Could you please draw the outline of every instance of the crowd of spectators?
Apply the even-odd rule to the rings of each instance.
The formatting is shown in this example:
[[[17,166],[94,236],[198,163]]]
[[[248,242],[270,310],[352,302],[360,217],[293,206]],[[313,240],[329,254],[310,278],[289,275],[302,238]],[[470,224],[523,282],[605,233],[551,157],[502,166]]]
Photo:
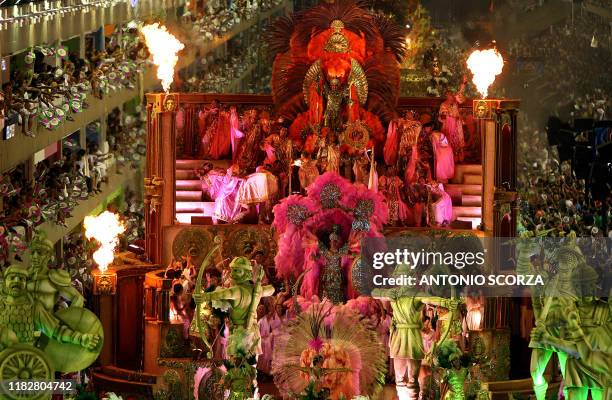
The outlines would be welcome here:
[[[136,83],[148,54],[139,38],[136,28],[120,27],[107,40],[105,50],[89,49],[85,58],[81,58],[74,52],[62,45],[38,45],[26,51],[22,57],[24,66],[19,68],[17,64],[12,65],[11,79],[3,84],[0,93],[0,129],[10,125],[18,125],[19,130],[28,136],[34,136],[38,130],[34,128],[37,124],[49,130],[55,130],[62,126],[64,122],[74,120],[74,115],[88,108],[90,96],[102,98],[123,89],[134,89]]]
[[[254,26],[242,34],[240,38],[234,39],[226,55],[220,57],[210,54],[202,59],[195,72],[188,68],[179,74],[181,81],[181,87],[182,91],[209,93],[224,93],[242,91],[241,82],[249,82],[260,67],[272,70],[270,65],[261,65],[262,55],[262,46],[253,44],[261,32],[258,27]]]
[[[522,99],[518,136],[519,172],[518,179],[521,198],[521,212],[520,229],[533,231],[544,236],[566,236],[571,232],[582,237],[595,238],[612,237],[611,213],[612,205],[612,188],[609,183],[604,190],[594,194],[587,180],[576,174],[576,164],[559,155],[559,148],[549,144],[549,136],[556,133],[546,131],[547,116],[554,116],[569,127],[573,126],[576,119],[610,120],[612,103],[612,88],[609,81],[610,43],[610,28],[596,16],[582,10],[576,13],[573,21],[569,18],[560,24],[551,26],[534,37],[517,39],[508,45],[509,58],[513,64],[511,77],[521,88],[513,95]],[[586,132],[580,134],[576,132],[576,141],[588,141]],[[595,159],[579,160],[588,163]]]

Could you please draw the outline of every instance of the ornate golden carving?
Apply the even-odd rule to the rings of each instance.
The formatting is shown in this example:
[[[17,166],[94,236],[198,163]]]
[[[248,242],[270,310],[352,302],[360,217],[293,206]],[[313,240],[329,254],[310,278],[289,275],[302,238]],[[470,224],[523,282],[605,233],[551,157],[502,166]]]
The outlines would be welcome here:
[[[188,228],[180,231],[174,239],[172,245],[172,254],[175,259],[185,256],[191,256],[194,265],[199,266],[210,249],[213,243],[213,236],[210,231],[196,228]]]
[[[355,149],[364,149],[368,143],[370,138],[369,133],[369,129],[365,123],[361,120],[357,120],[347,124],[345,131],[340,134],[340,143],[345,144]]]
[[[150,211],[152,212],[156,211],[157,207],[162,204],[162,191],[164,182],[162,178],[154,175],[150,178],[144,178],[144,204],[150,204]]]
[[[343,22],[339,20],[333,20],[330,27],[335,30],[334,31],[326,43],[324,47],[325,51],[337,53],[347,53],[350,49],[349,40],[341,33],[344,26]]]
[[[499,101],[497,100],[490,100],[475,100],[473,103],[473,116],[478,119],[494,119],[496,110],[497,110]]]
[[[309,104],[309,90],[311,85],[316,82],[320,82],[322,76],[321,61],[322,60],[318,60],[311,65],[305,76],[303,84],[303,90],[304,100],[307,106]]]
[[[362,67],[357,60],[353,59],[351,61],[351,72],[349,76],[349,85],[354,85],[357,89],[357,93],[359,100],[360,104],[363,105],[366,103],[368,95],[368,85],[367,78],[364,71]]]
[[[276,253],[276,242],[273,237],[270,230],[253,227],[241,228],[228,232],[227,240],[224,242],[223,253],[224,257],[248,256],[256,250],[262,251],[264,255],[264,259],[268,262],[273,263],[273,258]]]
[[[93,283],[93,295],[114,295],[116,292],[117,276],[115,272],[101,272],[97,270],[92,271]]]
[[[175,95],[171,94],[167,94],[164,98],[164,110],[167,111],[172,112],[176,110],[177,106],[177,99]]]

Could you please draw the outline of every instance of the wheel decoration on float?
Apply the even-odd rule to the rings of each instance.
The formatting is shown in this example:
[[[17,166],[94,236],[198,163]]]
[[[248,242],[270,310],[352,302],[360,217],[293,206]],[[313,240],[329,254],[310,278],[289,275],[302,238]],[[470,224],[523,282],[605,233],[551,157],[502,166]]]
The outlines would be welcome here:
[[[55,375],[55,371],[52,366],[49,359],[45,353],[29,344],[16,344],[5,350],[0,353],[0,372],[1,388],[3,395],[2,399],[11,400],[39,400],[48,399],[50,396],[48,392],[44,392],[39,394],[23,393],[11,391],[8,385],[9,381],[23,380],[46,381],[54,379]]]

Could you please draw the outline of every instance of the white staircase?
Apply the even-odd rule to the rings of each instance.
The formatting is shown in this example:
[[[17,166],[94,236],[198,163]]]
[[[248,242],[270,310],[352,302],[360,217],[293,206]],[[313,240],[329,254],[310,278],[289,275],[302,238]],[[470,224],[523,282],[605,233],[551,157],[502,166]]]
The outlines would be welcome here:
[[[214,203],[202,189],[202,184],[195,172],[207,160],[176,160],[176,182],[175,186],[176,194],[176,218],[179,223],[187,224],[191,224],[192,217],[212,217],[214,210]],[[212,160],[211,162],[217,167],[227,168],[230,162],[226,160]]]
[[[455,166],[455,177],[445,186],[445,190],[449,193],[453,201],[453,212],[455,221],[458,221],[454,225],[459,228],[462,224],[469,228],[468,224],[471,224],[471,229],[476,229],[481,222],[482,218],[482,191],[483,175],[482,166],[477,164],[462,164]]]

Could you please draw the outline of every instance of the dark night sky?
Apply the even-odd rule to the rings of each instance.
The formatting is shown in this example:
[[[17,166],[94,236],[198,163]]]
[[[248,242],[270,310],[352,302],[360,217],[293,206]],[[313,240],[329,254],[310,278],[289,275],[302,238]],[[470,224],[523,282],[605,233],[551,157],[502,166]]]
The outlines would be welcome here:
[[[422,0],[421,4],[428,9],[436,24],[442,24],[454,21],[458,22],[462,22],[475,17],[484,16],[488,16],[489,12],[490,0]]]

